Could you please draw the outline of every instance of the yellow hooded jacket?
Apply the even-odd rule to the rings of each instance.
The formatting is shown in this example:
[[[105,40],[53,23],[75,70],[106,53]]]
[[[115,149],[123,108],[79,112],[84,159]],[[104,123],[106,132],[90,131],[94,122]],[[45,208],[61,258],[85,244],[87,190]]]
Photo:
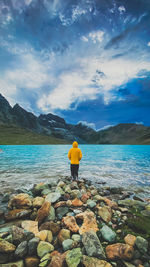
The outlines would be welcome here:
[[[80,161],[82,157],[82,153],[80,149],[78,148],[78,144],[75,140],[75,142],[73,142],[73,147],[69,150],[68,155],[69,160],[71,160],[71,164],[79,164],[79,160]]]

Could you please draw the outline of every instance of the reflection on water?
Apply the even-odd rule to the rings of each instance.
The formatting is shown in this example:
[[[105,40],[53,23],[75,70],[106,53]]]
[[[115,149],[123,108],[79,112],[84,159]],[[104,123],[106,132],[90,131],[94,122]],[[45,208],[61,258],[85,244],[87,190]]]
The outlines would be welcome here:
[[[106,182],[107,185],[114,186],[136,187],[139,186],[150,188],[150,146],[114,145],[81,145],[80,147],[83,153],[83,158],[81,162],[79,171],[80,177],[86,178],[96,182]],[[0,153],[0,172],[1,190],[11,187],[16,188],[24,187],[29,188],[35,183],[42,182],[48,182],[53,179],[70,175],[70,165],[67,156],[68,150],[70,149],[70,145],[65,145],[31,146],[0,146],[4,153]]]

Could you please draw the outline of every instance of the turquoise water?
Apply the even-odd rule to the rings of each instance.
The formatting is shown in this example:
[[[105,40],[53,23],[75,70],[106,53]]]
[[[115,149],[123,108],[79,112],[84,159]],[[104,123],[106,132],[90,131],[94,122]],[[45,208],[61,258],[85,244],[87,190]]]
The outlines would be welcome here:
[[[96,182],[106,182],[106,185],[113,186],[123,186],[129,188],[143,187],[147,191],[150,187],[150,146],[114,145],[80,145],[83,154],[83,158],[80,165],[79,174],[80,178],[86,178]],[[70,166],[67,156],[68,150],[72,147],[69,145],[46,145],[48,146],[40,145],[28,146],[0,146],[3,151],[0,155],[0,174],[1,190],[5,190],[11,188],[29,187],[36,183],[44,181],[49,183],[51,179],[70,175]]]

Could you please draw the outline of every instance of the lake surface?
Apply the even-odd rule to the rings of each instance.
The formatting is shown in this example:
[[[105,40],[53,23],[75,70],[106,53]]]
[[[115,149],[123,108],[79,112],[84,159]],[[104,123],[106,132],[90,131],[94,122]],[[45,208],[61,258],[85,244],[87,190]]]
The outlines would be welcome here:
[[[121,186],[132,189],[133,188],[143,188],[148,195],[150,187],[150,146],[126,145],[80,145],[83,154],[83,158],[80,165],[79,173],[79,177],[94,181],[95,182],[106,182],[106,185],[113,186]],[[0,155],[0,184],[1,192],[6,192],[10,188],[28,188],[32,187],[34,183],[45,182],[50,182],[53,178],[55,179],[59,177],[70,176],[70,165],[67,157],[68,151],[71,147],[71,145],[27,145],[23,146],[0,146],[3,151]]]

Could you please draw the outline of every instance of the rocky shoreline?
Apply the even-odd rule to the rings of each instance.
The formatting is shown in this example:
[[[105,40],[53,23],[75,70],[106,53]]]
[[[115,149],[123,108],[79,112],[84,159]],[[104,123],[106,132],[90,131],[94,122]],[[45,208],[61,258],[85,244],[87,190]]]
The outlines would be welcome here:
[[[131,199],[131,194],[123,189],[115,187],[111,188],[102,184],[97,185],[93,185],[85,179],[77,181],[72,181],[67,177],[52,182],[48,184],[41,183],[33,186],[31,190],[20,189],[12,194],[4,194],[1,200],[0,217],[0,267],[34,267],[38,266],[45,267],[75,267],[79,266],[92,267],[150,267],[150,198],[142,199],[137,196]]]

